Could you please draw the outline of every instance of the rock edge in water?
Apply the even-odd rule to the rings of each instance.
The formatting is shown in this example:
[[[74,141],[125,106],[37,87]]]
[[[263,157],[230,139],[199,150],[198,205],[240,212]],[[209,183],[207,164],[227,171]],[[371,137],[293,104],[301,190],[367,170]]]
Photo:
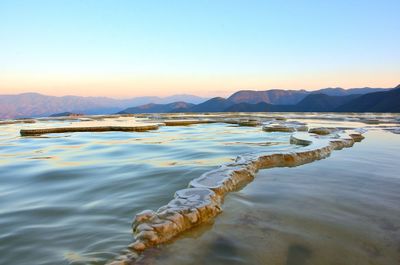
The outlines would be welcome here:
[[[115,131],[138,132],[153,130],[157,130],[159,127],[159,125],[139,125],[135,126],[103,126],[81,127],[59,127],[51,128],[29,129],[21,129],[20,132],[21,136],[35,136],[44,134],[55,133],[81,132],[98,132]]]
[[[134,219],[132,227],[135,241],[128,247],[133,251],[140,252],[150,247],[167,242],[181,233],[202,223],[213,220],[222,210],[223,199],[227,193],[237,190],[253,180],[258,170],[267,168],[300,165],[328,157],[332,151],[353,146],[355,142],[361,141],[364,137],[357,131],[345,132],[341,130],[326,136],[321,136],[304,132],[296,132],[291,135],[290,143],[304,146],[295,152],[269,153],[258,155],[251,154],[238,156],[235,161],[223,165],[200,176],[190,182],[188,188],[176,192],[173,200],[156,211],[147,210],[137,214]],[[128,264],[126,259],[120,256],[120,260],[112,262],[111,264]]]

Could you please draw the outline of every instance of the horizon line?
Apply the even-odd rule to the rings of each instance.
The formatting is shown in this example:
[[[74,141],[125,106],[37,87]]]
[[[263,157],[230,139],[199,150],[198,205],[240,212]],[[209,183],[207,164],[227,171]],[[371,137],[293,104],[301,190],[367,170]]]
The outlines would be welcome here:
[[[101,98],[107,98],[119,100],[125,99],[129,99],[147,97],[151,97],[164,98],[176,96],[192,96],[202,98],[206,98],[221,97],[217,95],[211,97],[207,96],[200,96],[195,94],[185,93],[179,93],[162,96],[156,95],[131,96],[127,96],[117,97],[118,96],[84,95],[70,94],[60,95],[50,94],[32,91],[28,91],[26,92],[16,93],[12,93],[0,94],[0,96],[15,96],[27,94],[36,94],[44,96],[59,97],[81,97],[88,98],[92,97]],[[370,86],[350,87],[330,86],[313,89],[298,88],[298,89],[279,88],[257,89],[246,88],[230,91],[226,91],[227,94],[231,95],[237,92],[242,91],[269,91],[273,90],[292,91],[316,91],[324,89],[341,89],[345,90],[358,89],[380,89],[384,90],[387,89],[391,89],[397,87],[400,84],[389,87],[374,87]]]

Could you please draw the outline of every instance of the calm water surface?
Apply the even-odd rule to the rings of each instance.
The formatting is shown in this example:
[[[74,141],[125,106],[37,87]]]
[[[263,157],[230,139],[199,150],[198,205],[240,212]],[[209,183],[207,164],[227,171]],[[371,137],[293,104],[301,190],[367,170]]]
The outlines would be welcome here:
[[[274,168],[260,171],[255,180],[240,191],[228,195],[225,201],[223,213],[216,219],[214,224],[191,231],[182,236],[172,244],[163,247],[155,254],[149,255],[148,264],[170,265],[175,264],[199,265],[204,264],[234,264],[301,265],[311,264],[316,265],[353,265],[378,264],[395,265],[400,263],[400,135],[379,131],[371,131],[366,134],[366,139],[352,148],[334,152],[329,158],[294,168]]]
[[[228,126],[224,124],[205,124],[183,127],[161,127],[159,131],[140,133],[111,132],[107,133],[74,133],[22,138],[18,134],[19,128],[31,125],[9,125],[1,127],[0,140],[0,264],[103,264],[117,256],[132,240],[130,226],[134,214],[144,209],[156,209],[169,201],[176,190],[186,187],[190,180],[239,154],[274,150],[278,151],[296,148],[288,144],[289,133],[265,133],[259,128]],[[353,264],[400,264],[400,153],[400,136],[380,130],[371,130],[366,135],[366,139],[352,148],[334,152],[330,158],[294,168],[277,168],[260,171],[256,179],[242,190],[227,196],[224,206],[224,211],[215,221],[186,233],[170,244],[160,247],[145,254],[144,262],[155,264]],[[309,120],[316,125],[327,124],[325,120]],[[344,126],[350,124],[337,122]]]

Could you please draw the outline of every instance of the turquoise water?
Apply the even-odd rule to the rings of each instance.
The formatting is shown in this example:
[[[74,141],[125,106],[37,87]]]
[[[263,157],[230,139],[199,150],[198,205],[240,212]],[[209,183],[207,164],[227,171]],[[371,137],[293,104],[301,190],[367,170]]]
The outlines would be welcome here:
[[[264,133],[260,127],[241,127],[223,124],[207,124],[178,127],[162,127],[157,131],[138,133],[115,132],[55,134],[39,137],[19,137],[19,128],[32,126],[18,124],[1,126],[0,140],[0,264],[104,264],[119,255],[132,240],[130,225],[135,214],[143,209],[156,209],[169,201],[176,190],[186,187],[189,181],[207,171],[244,153],[253,152],[291,150],[295,147],[288,144],[290,133]],[[352,148],[334,152],[330,158],[294,168],[277,168],[260,171],[256,179],[242,190],[227,196],[223,213],[217,217],[214,224],[207,224],[186,233],[171,243],[146,252],[143,259],[146,264],[271,264],[398,264],[400,260],[400,171],[399,166],[400,136],[378,128],[369,130],[365,140]],[[360,127],[360,123],[312,119],[307,121],[317,126],[329,124]]]
[[[21,125],[3,126],[0,138],[1,156],[0,169],[0,264],[103,264],[117,255],[132,241],[130,226],[133,216],[141,210],[158,208],[169,201],[176,190],[186,187],[189,181],[214,167],[230,160],[238,154],[266,150],[284,150],[290,147],[287,134],[267,134],[256,128],[222,124],[211,124],[180,127],[161,127],[158,131],[139,133],[118,132],[55,134],[39,137],[29,137],[23,138],[18,135]]]

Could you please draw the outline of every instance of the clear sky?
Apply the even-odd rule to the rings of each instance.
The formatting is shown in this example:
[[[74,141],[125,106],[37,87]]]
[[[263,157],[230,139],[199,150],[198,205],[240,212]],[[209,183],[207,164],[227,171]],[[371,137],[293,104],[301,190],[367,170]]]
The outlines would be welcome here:
[[[87,95],[122,97],[148,95],[194,94],[204,96],[226,95],[240,89],[263,90],[273,88],[300,89],[315,89],[325,87],[392,87],[400,83],[400,1],[367,1],[337,0],[333,1],[203,0],[106,0],[0,0],[0,94],[11,94],[31,91],[54,95]]]

